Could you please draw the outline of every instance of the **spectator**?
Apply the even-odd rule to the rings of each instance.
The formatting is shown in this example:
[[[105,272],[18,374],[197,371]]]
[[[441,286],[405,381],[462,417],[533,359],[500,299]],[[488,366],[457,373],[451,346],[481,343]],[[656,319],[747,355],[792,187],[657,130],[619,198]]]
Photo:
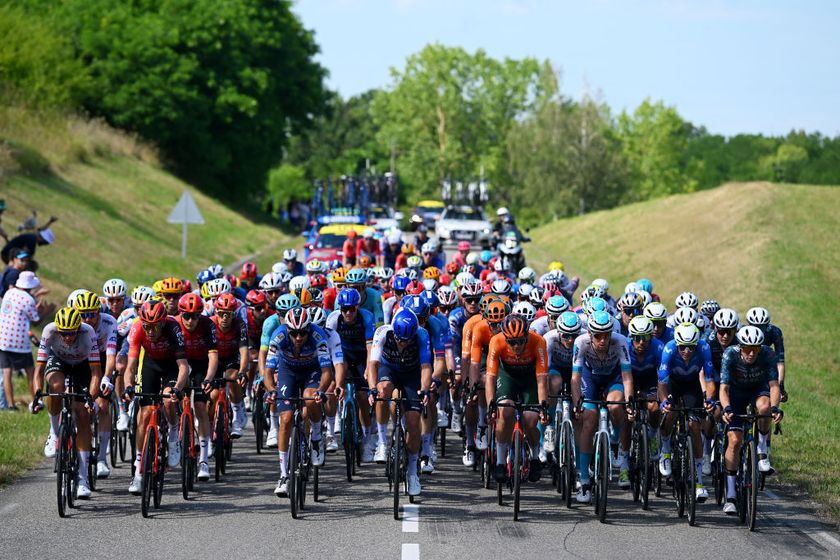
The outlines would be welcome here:
[[[33,389],[34,367],[29,330],[31,322],[41,322],[36,302],[31,292],[40,286],[40,282],[32,271],[25,271],[20,273],[15,285],[4,296],[0,305],[0,368],[3,378],[3,388],[0,408],[16,409],[12,382],[13,371],[25,369],[29,386],[30,396],[34,398]]]
[[[362,238],[357,240],[356,247],[356,254],[357,258],[364,256],[369,257],[371,262],[378,266],[382,266],[383,261],[378,240],[374,239],[374,232],[371,228],[364,231]]]
[[[416,229],[416,233],[414,237],[414,245],[419,248],[424,244],[430,239],[428,235],[428,228],[425,223],[421,223]]]
[[[33,210],[31,215],[23,221],[21,225],[19,225],[17,229],[18,233],[33,232],[49,228],[58,218],[54,216],[51,216],[47,223],[42,226],[38,227],[37,211]]]
[[[343,244],[342,251],[343,263],[344,267],[349,267],[356,264],[356,241],[357,233],[354,229],[347,232],[347,238]]]
[[[4,212],[6,207],[5,203],[5,199],[0,199],[0,236],[7,242],[9,241],[8,236],[5,231],[2,227],[2,216]]]
[[[34,258],[37,246],[54,244],[55,239],[55,235],[50,228],[45,228],[33,233],[27,233],[21,234],[11,239],[0,251],[0,256],[4,264],[8,264],[12,255],[14,249],[27,251],[30,255],[30,258]]]
[[[29,267],[31,254],[25,250],[19,250],[13,255],[9,264],[0,276],[0,299],[10,289],[15,285],[21,272],[25,271]]]

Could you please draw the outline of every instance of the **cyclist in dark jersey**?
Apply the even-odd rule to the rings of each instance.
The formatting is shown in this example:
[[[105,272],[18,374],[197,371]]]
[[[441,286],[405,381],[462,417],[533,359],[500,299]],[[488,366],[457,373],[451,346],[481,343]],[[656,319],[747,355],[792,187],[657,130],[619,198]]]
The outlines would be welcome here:
[[[240,304],[232,294],[223,294],[214,301],[215,314],[212,319],[216,326],[217,336],[217,346],[219,357],[219,368],[217,374],[232,380],[237,379],[238,383],[227,384],[233,415],[230,436],[235,439],[241,437],[244,428],[247,423],[247,415],[245,409],[243,388],[247,380],[248,356],[248,340],[247,325],[237,314]],[[218,397],[217,391],[225,389],[216,389],[210,394],[214,407]]]

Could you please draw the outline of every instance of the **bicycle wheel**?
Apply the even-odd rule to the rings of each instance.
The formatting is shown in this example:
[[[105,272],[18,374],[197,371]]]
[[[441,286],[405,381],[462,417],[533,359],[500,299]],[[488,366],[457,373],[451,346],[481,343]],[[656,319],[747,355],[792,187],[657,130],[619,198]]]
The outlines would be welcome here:
[[[561,436],[560,440],[563,465],[559,478],[562,479],[563,487],[563,499],[567,508],[571,508],[572,504],[572,497],[575,486],[576,472],[572,427],[571,422],[565,422],[561,429]]]
[[[651,466],[649,440],[647,430],[647,426],[643,425],[640,430],[639,447],[639,452],[637,460],[637,467],[639,474],[639,492],[643,510],[647,510],[649,506],[649,497],[651,478]]]
[[[68,424],[69,443],[67,450],[67,466],[66,475],[67,479],[66,488],[67,492],[66,497],[67,504],[70,508],[74,508],[78,483],[79,468],[78,467],[78,460],[77,441],[75,433],[75,429],[72,424]]]
[[[677,444],[677,449],[673,456],[672,474],[673,492],[677,509],[678,517],[682,518],[685,514],[686,499],[685,492],[684,471],[685,457],[686,449],[685,451],[686,442],[682,440],[680,435]]]
[[[256,450],[258,454],[261,454],[264,444],[264,436],[265,438],[264,428],[266,421],[261,401],[263,393],[259,392],[254,397],[254,402],[252,405],[252,420],[255,437]]]
[[[395,520],[400,520],[399,507],[400,495],[402,488],[401,482],[404,477],[403,468],[403,462],[402,458],[404,442],[403,430],[401,424],[396,424],[394,430],[394,441],[392,447],[392,464],[391,471],[393,475],[394,482],[392,490],[393,494],[393,515]]]
[[[215,466],[214,467],[215,481],[219,482],[225,470],[226,455],[225,452],[225,430],[223,405],[219,403],[216,409],[213,437]]]
[[[745,475],[746,487],[746,521],[750,532],[755,531],[757,510],[758,479],[759,475],[757,465],[757,459],[756,442],[753,438],[746,447],[746,457],[745,464],[746,470]]]
[[[155,509],[159,508],[161,504],[164,481],[165,472],[167,464],[167,433],[168,429],[165,425],[160,427],[157,449],[157,463],[154,474],[153,499],[153,504]]]
[[[641,437],[639,433],[639,424],[634,424],[632,428],[630,450],[628,459],[629,467],[629,472],[632,498],[634,502],[640,501],[641,487],[641,474],[640,451],[639,447]]]
[[[292,425],[289,452],[289,464],[287,468],[288,475],[288,491],[291,504],[291,513],[294,520],[298,518],[299,501],[298,492],[299,494],[298,480],[300,476],[299,445],[298,427],[296,423]]]
[[[96,484],[97,480],[96,473],[96,469],[101,449],[99,441],[99,429],[98,414],[93,414],[91,425],[91,449],[87,466],[87,473],[84,473],[88,480],[89,486],[92,491],[96,491]]]
[[[144,518],[147,518],[149,514],[149,507],[152,496],[154,480],[155,443],[156,435],[154,430],[147,430],[144,448],[142,453],[141,468],[142,483],[141,500],[141,513]]]
[[[346,477],[348,482],[352,482],[353,474],[355,463],[356,446],[355,437],[355,423],[352,415],[354,412],[351,407],[345,405],[344,415],[341,422],[342,428],[342,446],[344,451],[345,461]]]
[[[686,443],[685,460],[683,466],[683,470],[684,492],[686,500],[686,506],[688,517],[688,522],[691,527],[696,524],[696,475],[695,458],[693,444],[690,437]]]
[[[192,451],[192,445],[190,436],[192,428],[189,415],[182,413],[180,430],[181,452],[181,486],[183,499],[187,500],[189,496],[190,486],[190,467]]]
[[[111,399],[110,406],[110,421],[109,444],[109,456],[112,467],[116,467],[118,455],[118,437],[119,433],[117,429],[118,411],[118,404],[115,399]]]
[[[56,465],[55,469],[56,477],[57,503],[59,516],[63,518],[66,514],[67,498],[69,491],[70,481],[67,475],[69,469],[68,460],[69,454],[68,449],[69,443],[67,433],[67,427],[63,424],[59,428],[58,444],[58,448],[56,456]]]
[[[496,455],[496,451],[495,430],[491,430],[488,426],[490,433],[488,440],[488,448],[481,454],[482,460],[482,476],[484,483],[484,489],[490,489],[491,487]]]
[[[137,426],[137,417],[135,401],[132,401],[129,406],[130,411],[129,424],[129,430],[127,436],[130,452],[129,460],[132,477],[135,475],[136,466],[135,465],[135,458],[137,454],[137,444],[136,440]]]
[[[311,440],[300,431],[300,439],[298,448],[299,450],[299,470],[300,472],[298,493],[300,510],[303,510],[305,506],[306,486],[310,476],[312,467],[311,462]]]
[[[522,433],[517,430],[514,433],[514,440],[513,444],[514,454],[514,460],[512,468],[513,490],[514,505],[513,512],[514,521],[518,521],[520,506],[520,499],[521,483],[523,464]]]
[[[601,432],[598,436],[598,444],[596,450],[598,464],[596,466],[596,483],[595,485],[597,494],[596,501],[597,514],[600,522],[604,524],[606,517],[608,487],[611,476],[610,471],[610,444],[607,432]]]
[[[716,503],[719,507],[723,501],[725,493],[725,474],[723,470],[722,457],[721,453],[722,447],[722,437],[720,431],[716,431],[714,438],[711,452],[712,482]]]

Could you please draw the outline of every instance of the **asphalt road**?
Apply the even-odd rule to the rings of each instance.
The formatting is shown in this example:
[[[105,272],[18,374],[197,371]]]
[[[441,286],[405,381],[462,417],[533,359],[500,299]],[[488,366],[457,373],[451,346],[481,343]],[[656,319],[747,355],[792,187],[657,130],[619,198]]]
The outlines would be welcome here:
[[[730,558],[840,557],[840,536],[799,500],[771,491],[760,497],[758,529],[751,534],[711,502],[698,506],[698,525],[690,528],[684,519],[678,519],[669,499],[651,497],[651,511],[644,512],[625,492],[612,485],[606,525],[598,522],[589,506],[566,510],[546,480],[523,488],[521,521],[513,522],[511,505],[497,506],[495,492],[482,489],[477,474],[464,468],[454,453],[441,460],[437,473],[423,476],[423,493],[416,506],[407,505],[402,521],[394,521],[382,466],[365,464],[352,484],[343,479],[343,455],[329,455],[321,477],[321,500],[313,505],[310,494],[302,519],[292,520],[288,502],[272,495],[278,472],[276,453],[256,454],[250,430],[234,447],[234,459],[223,482],[199,483],[195,497],[185,502],[181,496],[179,470],[170,473],[161,508],[146,519],[141,518],[139,498],[128,494],[129,468],[121,463],[93,496],[63,519],[57,516],[52,465],[45,463],[0,493],[0,549],[4,558],[43,558],[59,556],[70,558],[230,558],[295,557],[387,559],[476,558],[643,558],[648,557],[711,558],[723,555]]]

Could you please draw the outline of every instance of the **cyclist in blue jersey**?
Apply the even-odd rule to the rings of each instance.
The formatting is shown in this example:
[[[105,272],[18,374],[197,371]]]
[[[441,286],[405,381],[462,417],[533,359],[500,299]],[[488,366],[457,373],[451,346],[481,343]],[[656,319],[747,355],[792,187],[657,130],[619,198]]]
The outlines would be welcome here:
[[[368,277],[366,270],[361,268],[353,268],[346,273],[345,280],[345,288],[355,288],[359,292],[360,298],[360,307],[372,313],[376,325],[379,326],[385,323],[381,294],[373,288],[367,287]],[[336,310],[338,307],[337,298],[336,300]]]
[[[562,393],[570,394],[574,348],[575,341],[580,334],[581,324],[577,314],[570,311],[563,311],[555,321],[556,327],[544,334],[549,362],[549,395],[556,395]],[[541,461],[546,462],[548,453],[554,452],[555,444],[554,422],[556,411],[556,399],[549,398],[549,422],[543,431],[543,445],[540,454]],[[556,298],[560,298],[568,307],[568,303],[563,296],[551,296],[549,303]]]
[[[653,324],[653,337],[666,344],[673,339],[674,333],[673,328],[667,326],[667,321],[668,315],[667,308],[661,302],[652,302],[645,306],[643,313],[646,317],[650,319]]]
[[[641,296],[637,293],[633,292],[629,292],[622,295],[617,302],[617,309],[619,313],[620,333],[625,336],[629,336],[629,324],[633,318],[642,314],[643,310],[643,304]]]
[[[365,376],[365,372],[375,328],[373,315],[369,311],[360,308],[360,294],[355,288],[346,288],[337,296],[338,310],[332,312],[327,318],[327,328],[335,331],[340,339],[345,367],[336,377],[336,395],[339,400],[343,399],[343,393],[348,382],[353,384],[356,392],[355,396],[363,439],[362,448],[362,462],[373,462],[373,447],[376,441],[371,427],[369,403],[365,397],[369,388]]]
[[[771,318],[767,309],[760,307],[756,307],[748,310],[746,314],[746,319],[748,324],[758,327],[762,332],[764,336],[764,345],[772,348],[775,352],[777,364],[778,377],[781,395],[781,402],[787,402],[787,394],[785,390],[785,355],[783,334],[781,330],[778,326],[771,323]]]
[[[657,339],[653,338],[653,325],[649,318],[637,314],[630,322],[628,326],[628,349],[634,381],[634,389],[645,399],[649,399],[647,404],[649,424],[648,429],[651,456],[655,458],[659,453],[657,438],[654,437],[660,423],[661,415],[657,400],[658,388],[658,370],[661,363],[662,353],[665,345]]]
[[[633,395],[633,380],[626,338],[614,331],[613,317],[605,311],[596,311],[589,317],[587,325],[588,332],[578,337],[575,342],[571,385],[573,402],[580,403],[582,398],[593,400],[604,399],[611,401],[620,401]],[[577,443],[580,451],[577,455],[579,478],[581,486],[576,499],[580,504],[591,501],[589,468],[593,447],[593,438],[598,422],[597,405],[590,403],[578,407],[578,413],[583,415],[577,435]],[[626,419],[632,420],[634,412],[631,408],[618,405],[608,405],[613,425],[620,431]],[[629,441],[622,440],[620,446],[620,487],[629,487],[629,466],[628,457]]]
[[[391,397],[395,388],[401,389],[403,398],[407,399],[405,414],[406,447],[408,451],[407,480],[409,495],[415,496],[420,494],[421,488],[418,471],[419,453],[421,445],[420,428],[420,411],[428,404],[432,377],[432,362],[428,332],[420,326],[416,315],[408,309],[402,308],[395,314],[391,325],[380,326],[375,332],[367,370],[368,385],[372,387],[369,392],[369,401],[373,407],[375,396]],[[388,439],[387,430],[391,415],[389,403],[379,401],[376,405],[377,428],[379,439],[375,457],[378,462],[384,462],[388,453]]]
[[[712,361],[715,371],[713,383],[707,382],[707,390],[710,397],[718,399],[718,386],[720,382],[720,374],[723,354],[726,349],[736,343],[735,335],[739,324],[739,318],[735,309],[721,308],[714,315],[712,319],[713,330],[709,333],[706,339],[711,351]],[[711,456],[711,449],[718,421],[720,417],[720,409],[716,407],[714,411],[714,421],[708,423],[707,430],[703,431],[705,435],[704,442],[703,473],[708,476],[712,473]]]
[[[481,284],[476,281],[464,283],[460,288],[459,293],[461,305],[450,312],[448,319],[452,338],[454,367],[455,374],[453,382],[452,400],[453,404],[453,413],[450,427],[453,432],[457,433],[461,431],[464,412],[459,394],[463,379],[464,373],[469,374],[469,363],[465,373],[462,360],[463,330],[467,320],[479,313],[479,305],[482,295]]]
[[[714,378],[714,367],[711,360],[711,352],[706,341],[701,338],[699,329],[692,323],[680,323],[675,329],[674,340],[665,345],[658,374],[660,407],[666,414],[661,426],[662,446],[662,453],[659,464],[660,473],[666,477],[671,475],[671,443],[670,436],[677,415],[671,412],[672,405],[681,402],[681,406],[711,412],[715,406],[715,401],[707,391],[711,388]],[[706,415],[701,411],[689,413],[689,431],[694,451],[697,479],[695,491],[697,502],[702,504],[708,497],[708,493],[702,483],[702,464],[701,423]]]
[[[724,352],[721,371],[720,400],[723,407],[723,420],[728,424],[727,435],[729,444],[725,456],[725,467],[727,471],[727,500],[723,510],[727,514],[737,514],[735,502],[735,482],[741,445],[743,444],[743,420],[733,415],[744,414],[749,404],[754,404],[758,415],[772,414],[773,421],[777,424],[781,422],[783,414],[778,405],[781,397],[774,350],[765,345],[764,333],[755,326],[749,325],[740,328],[737,334],[738,344],[727,348]],[[758,435],[757,450],[759,471],[769,475],[774,472],[770,463],[768,441],[771,426],[769,418],[760,418],[758,422]]]
[[[329,386],[332,380],[331,362],[326,333],[320,328],[311,324],[310,316],[306,309],[298,307],[286,312],[284,324],[276,330],[271,339],[265,369],[264,382],[271,399],[276,401],[281,421],[278,440],[280,471],[280,478],[274,492],[279,497],[288,496],[288,451],[294,405],[286,398],[297,398],[301,389],[304,398],[313,399],[305,403],[305,414],[311,424],[311,461],[314,466],[323,465],[324,455],[321,446],[321,405],[326,399],[324,392]],[[275,384],[274,374],[278,379]]]
[[[383,316],[385,324],[390,324],[396,307],[398,302],[406,295],[408,287],[411,285],[411,280],[406,276],[399,275],[401,276],[394,276],[392,284],[393,294],[391,297],[386,299],[383,303]]]

